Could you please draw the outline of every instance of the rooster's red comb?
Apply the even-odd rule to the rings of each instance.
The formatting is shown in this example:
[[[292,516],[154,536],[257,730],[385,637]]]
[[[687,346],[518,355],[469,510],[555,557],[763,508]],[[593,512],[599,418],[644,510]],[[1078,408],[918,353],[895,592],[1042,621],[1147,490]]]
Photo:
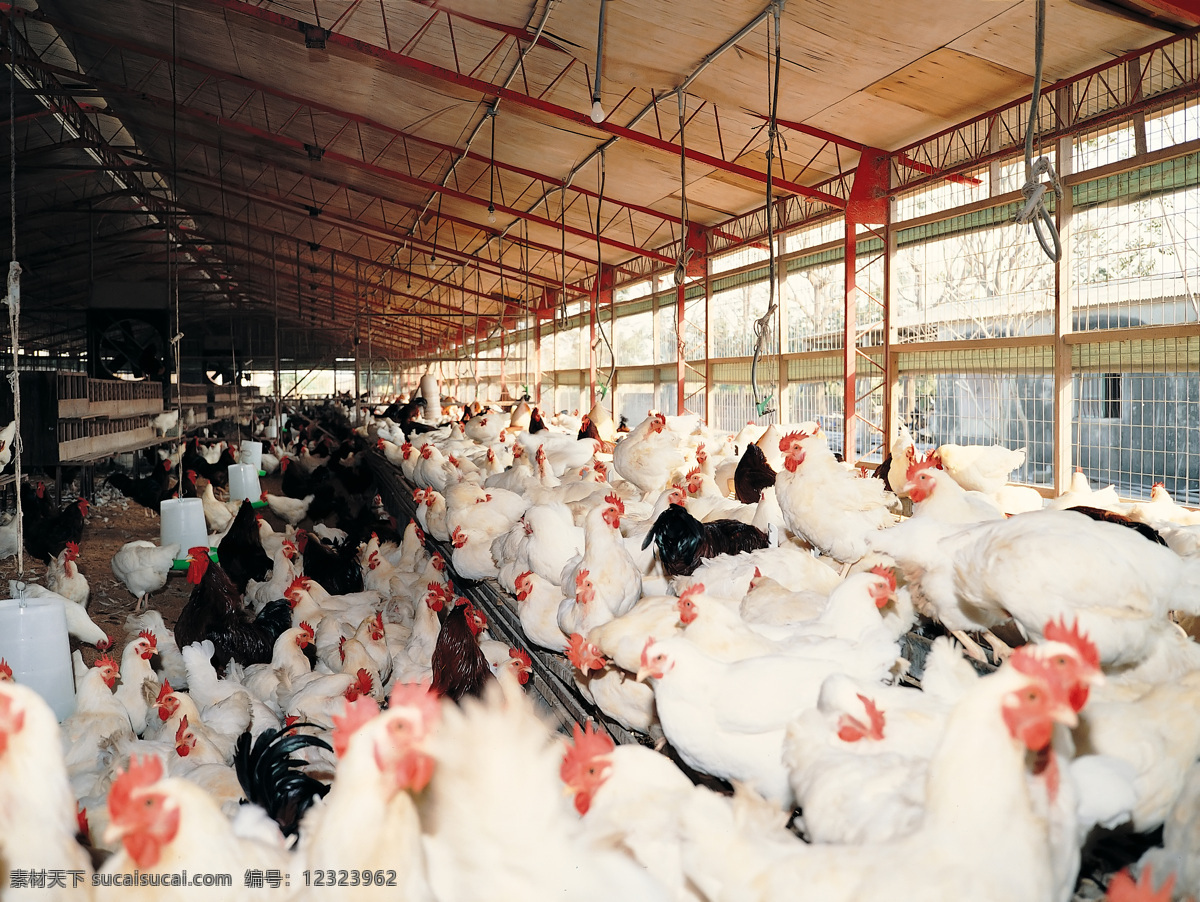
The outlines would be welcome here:
[[[1065,617],[1061,617],[1056,620],[1052,620],[1047,623],[1043,631],[1043,635],[1046,640],[1061,642],[1074,648],[1084,663],[1096,670],[1100,670],[1100,659],[1097,647],[1080,629],[1077,620],[1073,621],[1070,627],[1066,626]]]

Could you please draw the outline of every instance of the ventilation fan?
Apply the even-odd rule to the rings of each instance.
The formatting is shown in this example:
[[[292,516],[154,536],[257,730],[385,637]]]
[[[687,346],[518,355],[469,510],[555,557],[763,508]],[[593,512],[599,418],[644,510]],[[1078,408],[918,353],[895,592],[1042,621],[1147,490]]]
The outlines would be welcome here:
[[[140,318],[112,318],[95,338],[94,364],[96,375],[102,378],[116,378],[130,380],[162,380],[167,374],[167,349],[161,329],[152,323]]]

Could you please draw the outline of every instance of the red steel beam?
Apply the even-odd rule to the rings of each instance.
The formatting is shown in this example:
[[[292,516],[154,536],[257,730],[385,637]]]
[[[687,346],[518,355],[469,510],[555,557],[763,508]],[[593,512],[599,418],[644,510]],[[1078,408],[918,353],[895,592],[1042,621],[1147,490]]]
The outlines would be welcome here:
[[[609,122],[594,123],[588,114],[466,75],[450,69],[341,34],[327,33],[326,42],[428,77],[477,92],[486,97],[497,97],[508,102],[568,121],[592,131],[598,131],[678,157],[682,153],[697,163],[762,184],[766,183],[765,173],[689,148],[685,149],[672,142]],[[302,24],[300,20],[239,0],[198,0],[203,3],[267,23],[294,33],[300,31]],[[844,209],[844,201],[836,196],[791,181],[775,178],[772,183],[776,189],[811,198],[836,209]]]
[[[306,142],[285,135],[273,133],[232,119],[139,91],[95,77],[42,63],[37,64],[56,75],[86,79],[101,91],[113,96],[130,96],[137,100],[184,114],[218,128],[239,132],[253,138],[285,147],[297,153],[307,154]],[[360,160],[336,151],[324,150],[323,159],[339,163],[372,175],[440,194],[487,209],[490,202],[485,199],[372,163]],[[594,233],[545,217],[501,204],[493,204],[497,212],[544,226],[556,231],[563,231],[589,242],[596,242],[597,237]],[[599,243],[638,256],[643,256],[667,264],[674,264],[674,259],[660,253],[600,235]],[[479,231],[489,231],[483,224],[465,220],[456,220],[462,224]],[[550,253],[559,253],[558,248],[529,242],[531,246]],[[591,262],[590,258],[569,254],[583,261]],[[405,203],[391,198],[392,203]],[[416,208],[416,204],[404,204]]]
[[[174,64],[215,79],[267,94],[285,101],[378,130],[403,141],[411,141],[441,152],[468,158],[545,184],[561,187],[561,180],[473,152],[404,131],[365,116],[326,105],[250,79],[177,57]],[[169,53],[138,42],[86,29],[36,10],[26,10],[6,2],[0,2],[0,11],[45,22],[60,31],[69,31],[148,58],[170,63],[173,59]],[[604,202],[677,225],[682,223],[677,216],[633,203],[605,196]],[[598,197],[598,193],[584,187],[571,185],[569,191],[593,198]],[[505,28],[499,25],[459,14],[455,16],[492,27]],[[736,236],[722,235],[732,241]],[[532,36],[520,32],[527,40]]]

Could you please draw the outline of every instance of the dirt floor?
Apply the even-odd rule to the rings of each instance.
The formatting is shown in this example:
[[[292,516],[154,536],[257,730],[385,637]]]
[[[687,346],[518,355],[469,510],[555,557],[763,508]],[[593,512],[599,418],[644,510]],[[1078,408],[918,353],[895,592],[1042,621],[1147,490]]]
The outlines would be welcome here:
[[[118,661],[126,640],[125,619],[134,611],[136,600],[113,574],[110,563],[113,556],[127,542],[141,538],[157,543],[160,537],[159,517],[104,486],[102,477],[96,477],[96,498],[90,507],[80,548],[79,570],[89,581],[90,596],[87,608],[89,616],[112,640],[111,652]],[[167,626],[172,628],[191,591],[183,571],[173,571],[164,589],[150,597],[149,605],[161,613]],[[26,554],[24,558],[24,581],[44,585],[46,566]],[[0,582],[7,598],[7,581],[17,578],[17,558],[0,561]],[[101,652],[72,638],[70,648],[81,650],[85,663],[91,665]],[[260,478],[262,488],[274,494],[280,493],[279,476]],[[264,509],[261,513],[276,530],[282,530],[284,524]],[[63,505],[76,497],[72,486],[63,486]],[[205,480],[199,479],[198,488],[203,491]]]

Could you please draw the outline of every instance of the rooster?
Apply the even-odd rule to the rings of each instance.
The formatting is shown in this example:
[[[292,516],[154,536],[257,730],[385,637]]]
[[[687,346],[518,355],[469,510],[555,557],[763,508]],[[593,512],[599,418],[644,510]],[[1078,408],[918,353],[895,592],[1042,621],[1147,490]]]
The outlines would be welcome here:
[[[777,475],[768,462],[762,449],[756,444],[749,444],[737,464],[733,478],[734,490],[737,500],[744,504],[757,504],[765,488],[776,485]]]
[[[89,506],[86,499],[81,498],[67,505],[60,511],[44,518],[34,519],[27,519],[24,525],[24,538],[26,550],[35,558],[47,564],[61,553],[69,542],[80,543]]]
[[[460,598],[443,621],[433,652],[432,661],[432,691],[440,697],[447,697],[456,702],[468,695],[482,697],[485,688],[494,678],[486,658],[478,643],[479,622],[473,615],[474,609],[466,600]]]
[[[702,522],[694,518],[681,505],[671,504],[657,518],[640,546],[644,549],[654,542],[665,573],[670,578],[692,574],[703,560],[723,554],[737,554],[768,547],[769,543],[767,535],[756,527],[733,520],[723,519],[710,522]]]
[[[225,572],[237,588],[238,593],[244,593],[250,580],[264,581],[272,566],[271,559],[264,550],[257,523],[257,516],[250,500],[244,500],[229,529],[217,547],[218,557]]]
[[[107,483],[118,490],[126,497],[148,511],[160,512],[162,500],[170,497],[171,485],[170,476],[171,464],[169,460],[163,460],[158,463],[150,475],[136,480],[124,473],[119,472],[108,475]]]
[[[80,554],[79,544],[69,541],[63,551],[51,561],[47,569],[46,584],[50,590],[86,608],[90,592],[88,581],[79,570],[76,562]]]
[[[293,723],[281,730],[266,729],[252,742],[251,732],[246,731],[238,738],[234,758],[235,770],[248,802],[259,805],[278,825],[285,836],[295,835],[304,814],[316,799],[324,797],[331,788],[299,769],[307,762],[291,756],[294,752],[307,748],[319,748],[332,751],[332,747],[320,737],[298,732],[302,728],[314,725],[305,723]]]
[[[331,546],[307,536],[300,540],[305,575],[323,587],[332,595],[344,595],[364,591],[363,571],[357,560],[356,547],[348,543]]]
[[[175,627],[176,641],[181,648],[207,639],[213,642],[214,650],[211,659],[215,665],[223,665],[232,658],[242,665],[265,663],[271,660],[275,640],[291,626],[291,609],[287,599],[277,599],[264,606],[255,619],[250,619],[237,589],[220,565],[210,563],[207,548],[197,547],[189,550],[187,580],[194,586],[189,599],[180,614]]]

